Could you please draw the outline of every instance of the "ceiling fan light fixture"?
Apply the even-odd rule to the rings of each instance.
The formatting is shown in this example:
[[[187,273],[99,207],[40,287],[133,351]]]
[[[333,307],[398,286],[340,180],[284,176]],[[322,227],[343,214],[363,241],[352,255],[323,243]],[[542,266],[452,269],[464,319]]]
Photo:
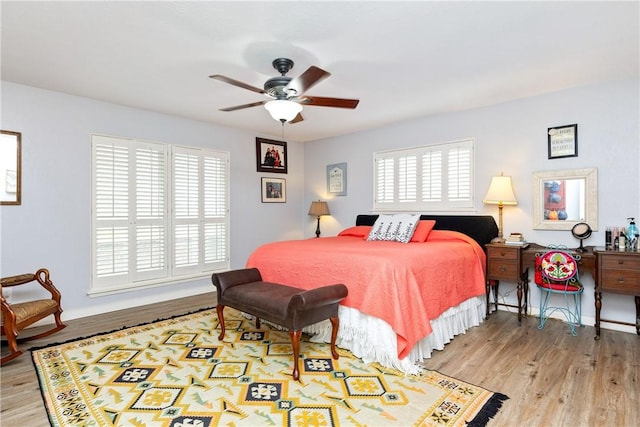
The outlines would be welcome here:
[[[288,122],[294,119],[303,109],[302,105],[296,102],[285,100],[273,100],[266,103],[265,107],[272,117],[276,120],[280,122]]]

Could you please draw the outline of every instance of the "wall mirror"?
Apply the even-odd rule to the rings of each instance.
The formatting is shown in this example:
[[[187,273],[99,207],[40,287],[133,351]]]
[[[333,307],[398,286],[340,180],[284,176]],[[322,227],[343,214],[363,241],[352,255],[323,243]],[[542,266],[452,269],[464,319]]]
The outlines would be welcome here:
[[[21,133],[2,130],[0,136],[0,205],[21,205]]]
[[[598,229],[597,168],[592,168],[582,169],[536,172],[533,176],[533,189],[534,229],[553,230],[571,230],[574,225],[580,222],[586,222],[594,231]]]

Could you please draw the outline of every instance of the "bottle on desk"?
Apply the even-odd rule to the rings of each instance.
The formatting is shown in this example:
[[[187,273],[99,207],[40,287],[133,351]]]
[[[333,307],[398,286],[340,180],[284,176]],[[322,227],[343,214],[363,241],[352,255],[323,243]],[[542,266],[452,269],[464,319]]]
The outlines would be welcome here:
[[[626,218],[630,221],[626,229],[627,243],[628,249],[632,251],[637,251],[638,239],[640,233],[634,221],[634,217],[629,217],[631,218]]]

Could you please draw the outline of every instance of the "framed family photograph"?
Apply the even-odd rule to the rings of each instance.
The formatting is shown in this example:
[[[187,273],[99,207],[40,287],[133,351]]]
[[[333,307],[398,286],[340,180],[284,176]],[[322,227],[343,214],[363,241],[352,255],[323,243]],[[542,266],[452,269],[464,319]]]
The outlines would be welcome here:
[[[261,177],[261,185],[262,203],[286,203],[286,180],[279,178]]]
[[[563,126],[548,128],[548,159],[571,157],[578,157],[577,124]]]
[[[282,173],[287,174],[287,145],[285,141],[279,141],[260,138],[256,138],[256,150],[257,172]]]

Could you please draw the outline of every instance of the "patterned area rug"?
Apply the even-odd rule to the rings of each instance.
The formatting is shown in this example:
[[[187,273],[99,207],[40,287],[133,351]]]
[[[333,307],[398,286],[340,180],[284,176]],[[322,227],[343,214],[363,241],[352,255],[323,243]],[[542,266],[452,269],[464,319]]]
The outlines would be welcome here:
[[[257,331],[254,321],[227,307],[225,313],[227,329],[224,342],[218,341],[219,327],[215,310],[210,309],[148,324],[33,350],[32,354],[50,421],[53,426],[146,426],[204,427],[213,426],[434,426],[485,425],[501,406],[506,397],[429,370],[420,376],[408,376],[373,364],[367,365],[347,351],[339,350],[340,360],[332,360],[328,344],[311,343],[303,337],[300,350],[300,382],[293,381],[290,339],[288,333],[264,325]]]

